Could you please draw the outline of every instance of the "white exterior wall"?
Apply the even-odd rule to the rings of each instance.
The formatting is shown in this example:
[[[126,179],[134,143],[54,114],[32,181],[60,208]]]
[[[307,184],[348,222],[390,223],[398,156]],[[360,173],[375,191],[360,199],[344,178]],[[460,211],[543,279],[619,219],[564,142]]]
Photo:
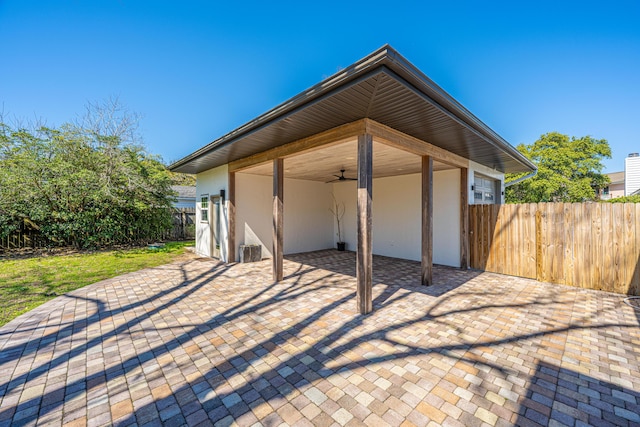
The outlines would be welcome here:
[[[283,252],[287,254],[324,249],[333,247],[333,217],[329,209],[331,205],[331,185],[311,181],[284,179],[284,243]],[[240,244],[258,244],[262,246],[262,258],[272,258],[273,177],[236,173],[236,234],[237,254]]]
[[[262,258],[271,258],[272,240],[273,196],[273,177],[236,173],[235,179],[236,189],[236,216],[235,220],[236,226],[236,253],[239,261],[239,245],[245,244],[250,245],[262,245]]]
[[[211,256],[211,226],[210,222],[201,222],[201,197],[204,195],[212,196],[219,195],[222,189],[228,195],[228,165],[223,165],[196,175],[196,253],[203,256]],[[228,233],[228,203],[225,196],[225,202],[221,206],[221,235],[220,256],[221,260],[226,262],[228,253],[227,249]],[[209,205],[211,210],[211,202]]]
[[[338,201],[345,204],[345,214],[342,220],[342,234],[348,250],[357,250],[356,223],[357,184],[353,181],[329,185],[312,181],[284,179],[284,253],[288,254],[336,247],[337,239],[337,225],[329,209],[332,205],[332,191]],[[419,261],[421,257],[421,178],[419,174],[373,179],[373,254],[383,255]],[[273,177],[236,173],[236,255],[240,244],[261,244],[263,258],[271,258],[272,238]],[[460,257],[460,201],[459,197],[460,181],[460,169],[434,172],[434,242],[433,263],[459,267]],[[223,189],[228,192],[228,169],[225,165],[197,175],[196,226],[196,252],[204,256],[210,256],[210,224],[201,222],[200,211],[200,198],[203,194],[216,195]],[[472,183],[475,172],[499,180],[504,190],[504,175],[489,168],[470,162],[468,187],[469,199],[473,203]],[[225,199],[221,221],[221,259],[227,261],[228,222],[227,203]]]
[[[305,252],[335,247],[333,235],[334,230],[333,215],[329,209],[332,203],[332,185],[319,182],[303,180],[285,179],[284,184],[284,243],[283,250],[285,254]]]
[[[177,200],[173,205],[173,207],[178,208],[194,208],[196,204],[196,199],[194,198],[177,198]]]
[[[505,174],[470,160],[469,159],[468,180],[467,187],[469,204],[474,204],[475,201],[473,192],[470,187],[474,184],[474,179],[475,173],[477,173],[496,180],[500,182],[500,191],[496,195],[496,204],[504,204],[504,192],[505,190],[504,175]]]
[[[640,188],[640,156],[636,156],[632,157],[625,157],[625,186],[624,195],[628,196]]]
[[[373,254],[421,261],[421,174],[373,179],[372,205],[373,227]],[[433,263],[460,267],[460,169],[434,172],[433,194],[434,208]],[[338,201],[345,204],[346,211],[343,220],[343,234],[348,250],[356,250],[357,244],[356,220],[357,186],[355,181],[333,184],[333,190]]]

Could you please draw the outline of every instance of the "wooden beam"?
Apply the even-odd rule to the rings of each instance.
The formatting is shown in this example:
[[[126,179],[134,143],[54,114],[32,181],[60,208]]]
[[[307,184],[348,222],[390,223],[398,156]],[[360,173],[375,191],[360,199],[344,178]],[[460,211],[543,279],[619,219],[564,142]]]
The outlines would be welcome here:
[[[284,179],[284,160],[281,158],[273,160],[273,246],[273,280],[276,282],[283,280],[283,216],[284,208],[283,201]]]
[[[357,152],[358,164],[357,219],[357,303],[360,314],[366,314],[372,311],[372,205],[372,190],[373,158],[372,154],[373,140],[370,134],[358,135],[358,148]]]
[[[280,158],[286,158],[290,156],[341,143],[353,138],[364,133],[365,125],[365,120],[363,119],[357,121],[336,127],[312,136],[305,138],[267,150],[245,158],[234,161],[229,163],[229,171],[236,172],[256,165],[261,164]]]
[[[433,281],[433,158],[429,156],[422,156],[422,233],[421,244],[422,248],[421,261],[421,283],[426,286],[431,285]]]
[[[463,157],[455,154],[442,148],[399,131],[370,119],[365,119],[366,132],[371,134],[378,142],[421,156],[430,156],[436,161],[460,168],[469,168],[469,161]]]
[[[461,269],[466,270],[469,268],[469,202],[468,197],[469,193],[468,180],[468,168],[461,168],[460,171],[460,265]]]
[[[236,207],[235,209],[236,191],[236,174],[231,171],[228,175],[228,196],[227,194],[228,204],[227,213],[228,217],[227,260],[228,263],[236,262],[236,253],[235,249],[236,241]]]

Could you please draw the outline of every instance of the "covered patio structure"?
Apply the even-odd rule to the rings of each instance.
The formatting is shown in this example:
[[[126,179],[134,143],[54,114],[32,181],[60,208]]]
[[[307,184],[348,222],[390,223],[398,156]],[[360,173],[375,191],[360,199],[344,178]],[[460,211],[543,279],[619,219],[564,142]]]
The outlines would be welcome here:
[[[389,46],[385,46],[367,57],[172,165],[174,171],[197,174],[200,217],[197,226],[198,252],[232,262],[237,261],[240,244],[260,244],[264,255],[272,257],[273,281],[283,280],[283,254],[325,249],[334,246],[335,221],[327,212],[337,194],[345,207],[348,228],[347,243],[357,254],[357,303],[360,314],[372,311],[371,285],[373,253],[421,261],[421,284],[433,284],[434,247],[441,263],[466,269],[468,265],[468,206],[476,173],[494,180],[501,197],[504,172],[531,172],[536,168],[522,155]],[[358,184],[354,187],[342,181],[326,185],[344,170]],[[376,183],[376,197],[380,197],[380,204],[373,205],[374,179]],[[434,194],[439,200],[434,223]],[[439,180],[440,193],[434,191],[434,179]],[[268,205],[265,201],[266,186],[270,187]]]

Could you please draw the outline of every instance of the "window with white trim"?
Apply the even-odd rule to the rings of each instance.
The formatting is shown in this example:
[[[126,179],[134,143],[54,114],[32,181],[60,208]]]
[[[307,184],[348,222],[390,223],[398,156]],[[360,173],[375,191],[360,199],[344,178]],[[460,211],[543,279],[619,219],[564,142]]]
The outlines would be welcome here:
[[[496,180],[475,174],[474,177],[474,204],[495,204],[497,199],[496,195],[497,191],[498,181]]]
[[[208,222],[209,218],[208,219],[209,203],[209,196],[207,195],[202,195],[201,198],[201,222]]]

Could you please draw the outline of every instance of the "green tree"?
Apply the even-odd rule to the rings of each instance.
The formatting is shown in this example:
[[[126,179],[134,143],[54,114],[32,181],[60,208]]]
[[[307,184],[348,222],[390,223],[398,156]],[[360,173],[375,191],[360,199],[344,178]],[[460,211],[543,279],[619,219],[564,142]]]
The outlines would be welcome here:
[[[95,247],[151,239],[161,231],[171,226],[171,215],[169,211],[174,195],[171,190],[171,175],[157,157],[149,154],[130,136],[135,135],[132,125],[118,118],[115,114],[117,104],[105,104],[94,110],[93,121],[88,120],[81,124],[66,124],[58,128],[40,127],[34,130],[21,128],[15,129],[6,124],[0,124],[0,238],[26,225],[36,229],[53,244],[67,244],[79,247]]]
[[[175,172],[171,172],[172,182],[173,185],[192,186],[196,186],[196,179],[195,175],[191,174],[181,173]]]
[[[608,177],[601,173],[603,169],[602,159],[611,158],[611,149],[606,139],[595,139],[589,136],[585,136],[580,138],[572,137],[555,132],[551,132],[543,135],[531,145],[521,144],[516,148],[538,167],[538,172],[536,176],[522,181],[507,188],[505,193],[506,203],[567,202],[580,202],[597,199],[598,190],[606,186],[609,182]],[[526,174],[507,174],[506,183],[516,180]]]

